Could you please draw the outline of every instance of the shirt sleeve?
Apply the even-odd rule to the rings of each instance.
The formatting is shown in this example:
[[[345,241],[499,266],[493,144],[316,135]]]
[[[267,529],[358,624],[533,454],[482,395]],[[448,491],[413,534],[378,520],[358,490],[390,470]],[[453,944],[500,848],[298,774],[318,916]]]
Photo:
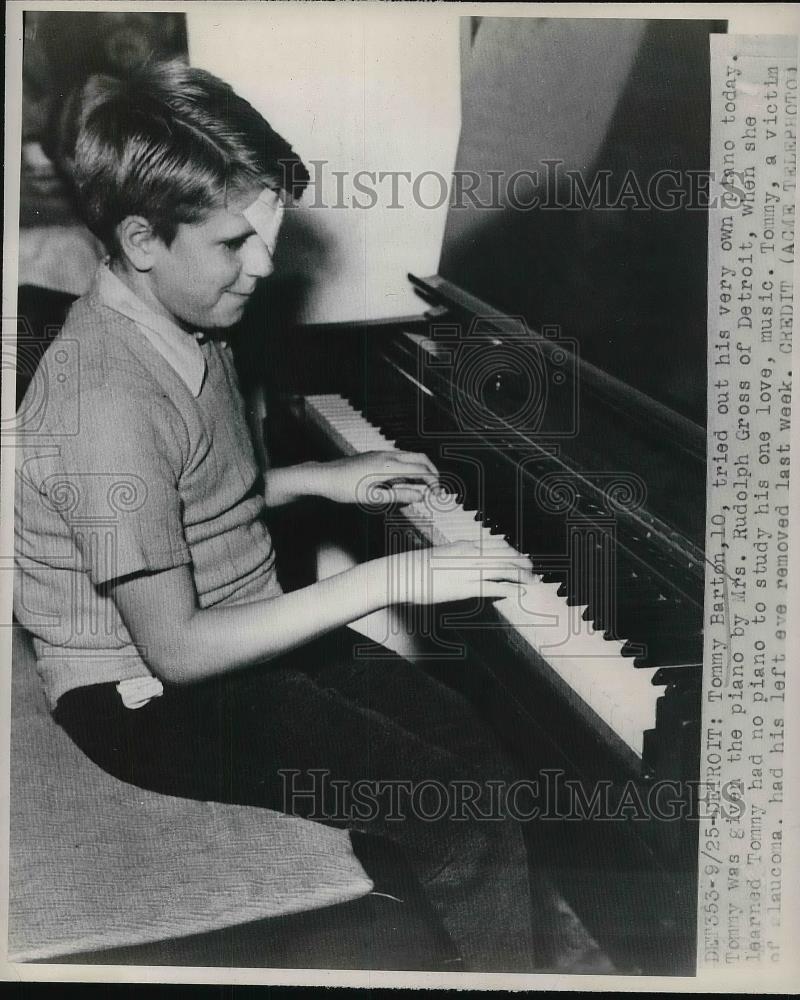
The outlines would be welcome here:
[[[141,571],[159,571],[192,561],[184,533],[179,482],[184,460],[173,413],[156,400],[140,398],[113,387],[103,387],[81,395],[78,433],[59,438],[59,472],[45,480],[40,489],[65,520],[83,560],[83,568],[96,586]]]

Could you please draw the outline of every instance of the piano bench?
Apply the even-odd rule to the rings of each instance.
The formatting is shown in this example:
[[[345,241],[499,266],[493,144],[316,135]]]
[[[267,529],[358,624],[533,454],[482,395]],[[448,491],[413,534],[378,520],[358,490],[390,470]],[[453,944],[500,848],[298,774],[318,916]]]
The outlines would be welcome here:
[[[127,947],[80,953],[49,960],[66,964],[99,965],[273,969],[351,969],[377,971],[460,971],[460,962],[443,930],[424,908],[407,899],[403,901],[376,891],[349,902],[281,917],[274,917],[205,933]]]
[[[371,894],[375,884],[356,854],[348,832],[264,809],[196,801],[153,793],[115,779],[91,762],[53,721],[44,702],[29,635],[15,625],[12,674],[8,956],[11,962],[73,962],[281,967],[349,967],[421,968],[449,957],[441,945],[441,929],[410,892],[407,903]],[[371,868],[379,855],[361,849]]]

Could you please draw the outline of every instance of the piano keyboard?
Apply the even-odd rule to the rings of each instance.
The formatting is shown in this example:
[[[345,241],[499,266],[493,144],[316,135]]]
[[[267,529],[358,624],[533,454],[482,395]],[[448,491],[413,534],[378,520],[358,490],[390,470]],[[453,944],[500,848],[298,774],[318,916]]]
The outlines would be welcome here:
[[[559,585],[534,576],[535,584],[520,598],[506,598],[493,602],[497,613],[519,640],[532,648],[562,682],[559,686],[591,710],[641,761],[644,732],[656,725],[656,703],[663,690],[651,682],[657,668],[632,668],[630,659],[621,655],[624,639],[607,639],[582,617],[587,605],[570,604],[557,593]],[[374,450],[393,450],[395,446],[342,396],[335,394],[305,396],[305,415],[343,455],[352,455]],[[401,508],[404,515],[423,539],[434,545],[466,540],[477,542],[492,536],[492,530],[481,521],[477,511],[466,510],[454,495],[437,492],[424,500]]]

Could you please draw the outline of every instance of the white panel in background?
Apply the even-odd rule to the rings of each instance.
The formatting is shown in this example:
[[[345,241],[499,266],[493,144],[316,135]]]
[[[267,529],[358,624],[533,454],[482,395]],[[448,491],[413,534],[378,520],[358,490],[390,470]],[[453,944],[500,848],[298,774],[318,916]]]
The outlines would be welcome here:
[[[207,4],[189,9],[186,17],[191,62],[220,76],[247,98],[294,147],[312,171],[313,187],[287,221],[277,254],[278,269],[285,275],[297,275],[307,283],[302,318],[309,322],[350,320],[416,313],[423,308],[405,278],[408,271],[424,275],[436,272],[448,203],[432,208],[414,203],[411,181],[397,177],[398,197],[392,201],[392,178],[378,179],[380,171],[406,172],[414,178],[433,170],[449,182],[454,165],[459,126],[459,11],[427,8],[414,17],[392,5],[242,4]],[[422,202],[430,206],[439,200],[439,182],[430,175],[418,183]],[[354,206],[353,199],[367,206],[374,199],[357,188],[375,191],[376,203],[367,209]]]

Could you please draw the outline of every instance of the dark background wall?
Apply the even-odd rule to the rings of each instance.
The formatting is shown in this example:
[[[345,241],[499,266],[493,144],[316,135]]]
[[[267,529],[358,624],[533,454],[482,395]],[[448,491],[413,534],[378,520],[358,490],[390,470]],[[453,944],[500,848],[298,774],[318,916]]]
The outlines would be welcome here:
[[[59,105],[67,93],[98,71],[120,76],[147,59],[187,54],[186,16],[182,13],[45,11],[27,11],[24,16],[22,135],[23,150],[20,225],[55,224],[71,219],[72,212],[47,155],[48,147]]]

